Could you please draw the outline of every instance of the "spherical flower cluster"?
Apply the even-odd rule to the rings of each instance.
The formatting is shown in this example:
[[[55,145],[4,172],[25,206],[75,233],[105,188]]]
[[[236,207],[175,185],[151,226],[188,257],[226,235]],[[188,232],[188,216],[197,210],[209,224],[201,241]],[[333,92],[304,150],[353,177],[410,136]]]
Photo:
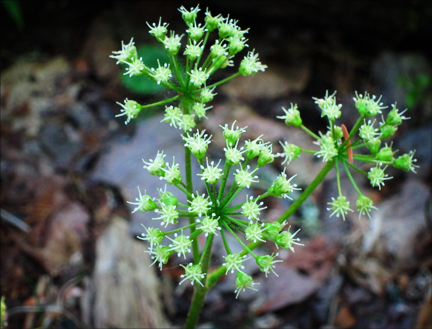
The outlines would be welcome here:
[[[165,165],[164,157],[167,156],[162,152],[164,151],[160,152],[158,151],[156,156],[155,159],[151,159],[147,162],[143,160],[142,160],[145,165],[143,168],[148,170],[148,171],[151,175],[155,175],[161,177],[165,176],[164,175],[164,171]]]
[[[120,110],[122,113],[115,116],[117,117],[126,115],[127,117],[125,124],[129,123],[131,119],[135,118],[139,113],[141,110],[141,105],[135,101],[131,100],[129,100],[126,98],[123,104],[116,102],[123,108]]]
[[[202,160],[205,156],[208,146],[211,142],[211,137],[213,136],[207,136],[209,135],[205,134],[205,130],[202,130],[200,133],[199,130],[191,136],[188,132],[185,137],[184,134],[182,137],[185,142],[184,146],[189,148],[191,152],[197,159]]]
[[[340,104],[336,104],[336,99],[335,97],[336,91],[331,95],[329,97],[328,92],[327,90],[324,99],[312,98],[314,99],[316,104],[321,108],[322,112],[322,117],[327,116],[329,120],[334,121],[340,117],[341,115],[341,109],[342,105]]]
[[[171,125],[169,126],[173,126],[176,128],[182,121],[182,117],[183,115],[181,110],[179,107],[175,107],[171,105],[172,106],[166,106],[165,108],[165,112],[164,119],[160,121],[163,122],[167,122]]]
[[[246,55],[242,61],[241,61],[239,69],[239,73],[245,76],[248,76],[256,73],[260,71],[264,72],[267,67],[268,66],[264,65],[259,61],[258,54],[255,54],[253,50],[252,52],[248,52],[247,57]]]
[[[221,228],[219,225],[219,217],[217,218],[214,216],[205,216],[202,220],[198,220],[196,221],[201,223],[201,226],[199,226],[199,229],[203,231],[205,233],[205,237],[208,237],[210,233],[211,234],[217,235],[217,231],[219,230],[220,232]]]
[[[162,42],[164,40],[167,33],[167,28],[169,24],[165,23],[161,24],[161,17],[157,26],[154,22],[151,26],[147,21],[147,24],[150,29],[149,33],[155,37],[160,41]]]
[[[357,200],[356,202],[356,206],[359,213],[359,220],[362,214],[366,214],[371,220],[370,211],[372,208],[377,210],[377,208],[373,206],[373,201],[369,198],[364,195],[360,195]]]
[[[204,214],[209,210],[212,203],[213,202],[209,201],[208,197],[205,197],[205,194],[200,195],[197,193],[196,195],[192,193],[192,200],[189,200],[190,205],[191,206],[187,209],[192,213],[198,214],[198,216],[202,216]]]
[[[214,165],[214,161],[211,161],[210,165],[208,162],[208,158],[206,158],[206,160],[207,166],[205,167],[201,164],[202,173],[197,176],[202,176],[201,179],[206,181],[206,182],[210,184],[214,184],[219,181],[222,175],[222,171],[223,170],[218,167],[221,161],[220,159],[218,163],[219,164]]]
[[[335,145],[333,138],[327,135],[323,135],[316,143],[320,146],[320,150],[315,153],[315,155],[319,158],[323,157],[323,162],[328,162],[328,161],[333,159],[334,157],[338,155],[338,151]]]
[[[252,171],[249,171],[250,167],[251,166],[247,165],[246,169],[240,168],[241,169],[236,169],[236,173],[234,174],[235,178],[235,182],[237,183],[239,187],[243,188],[245,187],[249,188],[250,187],[252,183],[254,183],[258,182],[257,178],[259,177],[253,174],[258,170],[256,169]]]
[[[268,207],[261,207],[263,206],[263,202],[258,203],[258,199],[257,197],[254,201],[253,196],[248,197],[247,195],[246,198],[246,202],[242,205],[241,210],[242,208],[242,214],[250,220],[258,220],[258,216],[260,215],[261,210],[263,210],[267,208]]]
[[[208,78],[209,78],[209,74],[204,70],[201,68],[197,69],[194,69],[189,73],[191,82],[192,82],[194,86],[198,88],[202,86],[201,85],[205,84]]]
[[[353,211],[349,206],[350,201],[347,201],[345,196],[340,195],[337,199],[332,198],[332,202],[327,203],[332,207],[326,209],[333,212],[329,215],[331,216],[336,215],[336,217],[342,216],[343,220],[345,220],[345,216],[348,212],[349,211]]]
[[[283,148],[283,152],[282,153],[278,153],[277,156],[284,157],[282,164],[288,164],[299,157],[301,151],[300,147],[297,146],[293,144],[291,144],[285,141],[284,143],[280,142],[280,144]]]
[[[356,93],[356,97],[353,98],[354,102],[355,102],[355,106],[358,110],[360,114],[364,115],[366,117],[372,117],[378,114],[382,113],[381,110],[387,108],[386,106],[381,106],[384,104],[380,102],[381,99],[381,95],[377,100],[375,96],[370,97],[370,96],[366,91],[364,96],[361,94],[357,94],[357,91]]]
[[[136,205],[136,206],[132,212],[133,213],[134,213],[139,210],[140,211],[144,213],[145,212],[155,210],[157,206],[155,202],[154,203],[154,198],[151,198],[148,194],[147,196],[146,191],[145,191],[144,195],[142,195],[140,190],[138,186],[139,197],[135,200],[138,202],[130,202],[128,201],[129,204]]]
[[[302,125],[302,120],[300,116],[300,113],[297,107],[297,104],[292,104],[291,102],[291,106],[287,111],[283,106],[282,109],[286,115],[282,116],[277,116],[277,118],[285,120],[285,124],[290,126],[299,127]]]
[[[173,251],[177,253],[177,254],[179,258],[182,254],[185,260],[186,258],[186,253],[190,253],[191,251],[190,246],[191,248],[192,242],[189,237],[182,234],[178,236],[176,232],[174,235],[175,238],[173,239],[168,236],[166,237],[173,242],[169,245],[170,249],[167,249]]]
[[[157,83],[158,84],[167,82],[172,76],[171,70],[169,68],[169,64],[165,63],[162,67],[158,59],[158,68],[156,69],[152,68],[151,71],[150,76],[152,76]]]
[[[369,179],[372,186],[377,187],[381,190],[381,186],[385,186],[384,181],[387,180],[394,178],[392,177],[388,177],[387,173],[386,175],[384,170],[388,167],[381,168],[380,166],[376,166],[371,168],[367,175],[368,179]]]
[[[243,273],[244,266],[242,265],[244,261],[250,258],[245,255],[241,257],[240,253],[231,253],[225,256],[224,255],[225,261],[226,262],[222,264],[226,267],[226,275],[230,270],[232,274],[235,271],[241,272]]]
[[[204,287],[203,283],[201,281],[205,276],[200,265],[198,264],[194,265],[193,263],[190,263],[186,266],[185,266],[181,264],[179,265],[184,268],[185,272],[186,273],[179,276],[184,279],[179,282],[179,285],[183,283],[184,281],[189,280],[191,281],[191,285],[194,285],[195,282],[197,282],[203,287]]]

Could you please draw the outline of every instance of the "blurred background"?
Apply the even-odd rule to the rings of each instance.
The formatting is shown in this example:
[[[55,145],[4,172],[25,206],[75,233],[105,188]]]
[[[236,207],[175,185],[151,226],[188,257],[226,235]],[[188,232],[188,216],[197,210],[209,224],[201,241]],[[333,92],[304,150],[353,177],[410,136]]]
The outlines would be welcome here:
[[[1,29],[1,157],[0,288],[8,309],[9,328],[130,328],[182,326],[193,292],[188,284],[180,286],[181,260],[171,259],[161,272],[152,266],[144,243],[135,238],[151,220],[151,214],[133,213],[126,201],[137,198],[137,186],[155,196],[162,185],[142,168],[142,159],[149,160],[161,149],[181,162],[183,152],[178,130],[161,123],[164,107],[148,110],[126,126],[117,103],[129,98],[145,105],[171,96],[170,92],[143,78],[128,79],[109,56],[132,38],[145,62],[153,63],[164,53],[149,32],[146,23],[165,22],[180,35],[186,28],[177,9],[183,4],[188,9],[198,3],[190,1],[22,1],[2,0],[0,8]],[[258,292],[249,290],[235,299],[235,277],[227,275],[209,293],[200,320],[201,328],[432,328],[431,273],[432,216],[431,212],[432,52],[430,45],[432,26],[432,3],[427,1],[266,1],[205,1],[197,19],[202,23],[205,9],[236,19],[243,30],[248,28],[248,49],[237,55],[234,65],[213,76],[214,82],[234,73],[247,50],[255,49],[267,70],[250,77],[240,77],[219,88],[203,127],[215,137],[209,149],[210,158],[219,159],[224,143],[219,126],[237,119],[238,126],[249,126],[244,139],[262,137],[272,142],[274,152],[281,152],[279,141],[287,141],[312,150],[311,138],[302,132],[288,127],[275,117],[282,114],[281,108],[297,102],[305,125],[316,133],[326,130],[326,122],[312,99],[337,90],[337,101],[343,105],[342,122],[350,129],[359,115],[352,101],[355,91],[381,95],[385,105],[396,103],[412,119],[404,122],[395,135],[393,147],[402,154],[416,148],[417,174],[390,170],[386,173],[394,177],[378,192],[362,177],[356,177],[362,192],[373,199],[379,210],[372,212],[372,220],[350,213],[345,221],[328,215],[327,204],[338,193],[333,172],[290,220],[291,230],[302,229],[299,235],[305,246],[296,248],[294,253],[279,252],[284,262],[277,265],[278,278],[264,276],[253,262],[246,263],[246,270],[260,284]],[[315,157],[304,155],[286,168],[288,175],[298,174],[295,182],[304,189],[323,165]],[[239,197],[240,203],[249,194],[262,194],[284,167],[281,158],[263,169],[259,183]],[[266,199],[265,219],[274,221],[290,206],[290,200]],[[357,196],[347,177],[342,178],[344,193],[353,205]],[[214,248],[214,265],[222,264],[221,248]],[[277,252],[273,245],[262,245],[263,252]]]

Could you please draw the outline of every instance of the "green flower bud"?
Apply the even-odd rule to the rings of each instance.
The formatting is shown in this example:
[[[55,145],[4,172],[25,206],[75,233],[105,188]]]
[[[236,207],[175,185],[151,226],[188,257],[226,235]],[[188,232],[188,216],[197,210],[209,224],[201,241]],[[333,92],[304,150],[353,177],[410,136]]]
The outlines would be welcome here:
[[[178,202],[178,200],[174,195],[173,193],[166,191],[162,191],[164,192],[160,193],[160,202],[166,205],[172,205],[177,206]]]
[[[198,4],[196,8],[191,7],[191,9],[189,12],[183,5],[182,7],[178,9],[182,14],[182,17],[186,24],[189,26],[195,23],[197,17],[197,13],[200,11],[199,6]]]
[[[377,138],[375,138],[368,140],[366,143],[367,148],[368,148],[371,153],[374,154],[378,153],[381,144],[381,140]]]
[[[211,32],[218,28],[220,24],[221,19],[220,14],[215,17],[213,17],[208,9],[207,10],[205,14],[206,15],[205,19],[206,27],[209,33],[210,32]]]
[[[270,147],[262,147],[261,149],[257,163],[259,167],[261,167],[273,162],[274,160],[275,155],[273,154],[272,153],[272,148],[270,144]]]
[[[279,234],[279,233],[282,228],[282,224],[280,224],[280,223],[276,221],[272,223],[265,223],[264,227],[263,236],[266,239],[272,241],[274,241]]]
[[[418,160],[412,158],[413,157],[415,152],[412,151],[408,154],[404,154],[395,159],[394,166],[395,168],[403,170],[409,172],[407,171],[412,171],[416,174],[415,170],[418,166],[413,164]]]
[[[300,116],[300,113],[297,108],[297,104],[292,104],[291,102],[291,106],[287,111],[283,106],[282,109],[285,113],[285,115],[283,116],[277,116],[277,118],[285,120],[285,124],[289,126],[293,126],[298,127],[302,125],[302,120]]]
[[[392,125],[390,125],[386,123],[380,126],[379,129],[381,132],[380,139],[384,139],[393,136],[397,129],[397,127]]]
[[[290,233],[289,228],[287,231],[283,231],[276,237],[275,241],[276,245],[284,249],[289,249],[294,252],[294,248],[293,245],[304,245],[300,243],[299,244],[300,239],[298,238],[294,238],[296,234],[300,231],[300,229],[298,230],[293,234]]]
[[[388,146],[384,146],[386,147],[381,148],[377,154],[376,157],[377,160],[385,162],[392,162],[393,160],[393,156],[395,152],[393,152],[392,148]]]

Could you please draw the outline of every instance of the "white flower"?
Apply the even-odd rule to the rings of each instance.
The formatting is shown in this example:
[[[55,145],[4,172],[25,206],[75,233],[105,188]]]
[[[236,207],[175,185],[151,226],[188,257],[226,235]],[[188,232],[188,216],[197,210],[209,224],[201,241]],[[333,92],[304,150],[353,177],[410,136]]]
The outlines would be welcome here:
[[[129,100],[126,98],[123,104],[116,102],[123,108],[120,110],[122,113],[115,116],[117,117],[126,115],[127,117],[125,124],[129,123],[131,119],[135,118],[139,113],[141,110],[141,105],[135,101],[131,100]]]
[[[191,251],[190,247],[192,244],[192,242],[189,237],[182,234],[178,236],[176,232],[174,235],[175,238],[173,239],[167,236],[167,238],[171,240],[173,243],[169,245],[170,249],[168,250],[172,250],[177,253],[178,257],[180,257],[183,253],[183,255],[186,260],[186,253],[190,253]]]
[[[281,145],[283,149],[283,153],[278,153],[277,156],[284,157],[282,164],[288,164],[299,157],[301,151],[300,147],[299,147],[294,144],[290,144],[285,141],[284,143],[280,142],[280,146]]]
[[[238,143],[238,139],[234,147],[233,147],[231,142],[226,148],[224,148],[226,160],[231,164],[229,165],[236,165],[241,162],[240,161],[244,160],[243,156],[242,155],[244,152],[243,147],[239,148],[241,149],[237,149]]]
[[[184,279],[183,280],[179,282],[179,285],[183,283],[186,279],[191,281],[191,285],[194,285],[195,282],[198,282],[203,288],[204,286],[201,281],[205,276],[206,275],[202,273],[202,269],[200,265],[199,264],[195,265],[192,264],[194,263],[190,263],[186,266],[185,266],[181,264],[179,265],[184,268],[185,272],[186,273],[179,276]]]
[[[142,58],[135,58],[130,63],[126,63],[129,65],[124,74],[125,75],[129,75],[130,77],[138,75],[141,75],[143,70],[145,69],[145,66],[143,62],[142,63]]]
[[[206,214],[212,204],[211,200],[210,202],[207,196],[207,199],[204,194],[200,195],[198,195],[198,191],[196,195],[192,194],[192,200],[189,200],[190,204],[190,206],[188,209],[190,212],[198,214],[198,216],[203,216],[201,215]]]
[[[188,73],[190,76],[190,80],[193,84],[194,86],[198,88],[202,85],[206,83],[207,79],[209,78],[209,74],[204,70],[201,68],[197,69],[193,69],[190,73],[188,71]]]
[[[179,124],[180,128],[186,132],[187,131],[191,131],[196,125],[194,117],[194,114],[183,114],[181,118],[181,120]]]
[[[202,166],[201,165],[202,173],[197,175],[202,177],[201,179],[206,181],[207,183],[211,184],[215,184],[221,178],[222,174],[222,170],[218,167],[221,161],[221,159],[215,166],[213,161],[212,160],[209,166],[208,159],[207,157],[206,160],[207,165],[206,167]]]
[[[271,195],[279,198],[283,197],[284,198],[292,199],[288,194],[292,193],[295,190],[302,190],[299,188],[297,188],[297,184],[291,184],[291,180],[295,178],[297,176],[295,175],[294,175],[288,179],[287,180],[287,176],[285,172],[286,168],[285,167],[282,173],[278,176],[271,186],[268,191]]]
[[[143,167],[144,169],[148,169],[148,170],[151,175],[155,175],[160,177],[165,175],[163,170],[165,167],[164,157],[167,156],[162,152],[164,151],[158,151],[156,156],[154,160],[150,158],[149,162],[145,162],[143,158],[142,160],[145,165]]]
[[[154,36],[160,41],[163,41],[167,33],[167,28],[169,24],[165,23],[161,24],[161,19],[160,17],[159,22],[157,26],[154,22],[152,25],[152,27],[147,21],[147,24],[150,29],[149,33]]]
[[[204,46],[201,45],[201,42],[197,43],[196,41],[192,41],[194,42],[186,46],[186,48],[184,52],[184,55],[188,56],[190,60],[195,60],[199,58],[203,52]]]
[[[380,135],[377,128],[373,128],[376,120],[375,119],[372,123],[370,119],[366,124],[366,120],[365,120],[363,125],[360,127],[359,131],[359,135],[362,139],[366,141],[373,140],[376,136]]]
[[[117,55],[111,55],[108,57],[112,58],[117,59],[117,63],[116,64],[122,63],[126,63],[127,64],[137,57],[137,53],[136,48],[134,45],[133,38],[132,38],[129,43],[130,44],[125,45],[122,40],[122,50],[118,51],[115,51],[112,53]]]
[[[182,119],[182,114],[183,116],[181,109],[177,107],[173,107],[172,104],[170,107],[166,106],[165,111],[165,115],[163,120],[160,121],[163,122],[167,122],[171,125],[169,126],[173,126],[176,128],[179,123],[181,123]]]
[[[178,52],[181,46],[181,39],[183,36],[184,35],[179,36],[174,34],[174,33],[172,30],[171,33],[170,37],[167,37],[162,41],[165,47],[168,51],[170,53],[174,56],[177,55]]]
[[[357,96],[352,99],[355,101],[355,106],[358,110],[360,114],[364,115],[366,117],[371,117],[381,113],[383,112],[380,110],[387,108],[387,106],[383,106],[382,107],[383,103],[380,103],[381,97],[381,96],[376,100],[376,96],[369,97],[371,96],[367,93],[366,91],[364,96],[361,94],[357,94],[357,92],[354,94]]]
[[[131,204],[136,206],[132,212],[133,213],[134,213],[139,210],[144,213],[144,212],[151,211],[155,209],[156,209],[156,203],[154,202],[154,198],[151,198],[148,194],[147,196],[146,191],[145,191],[144,195],[142,195],[140,190],[138,186],[139,198],[135,198],[137,202],[133,202],[127,201],[127,203]]]
[[[255,242],[259,241],[264,242],[262,234],[264,230],[264,223],[260,223],[256,222],[249,225],[245,230],[245,235],[246,239]]]
[[[268,276],[269,271],[271,271],[277,276],[279,275],[274,271],[275,265],[273,264],[280,262],[282,262],[282,260],[275,260],[275,259],[279,254],[280,253],[276,253],[276,255],[272,254],[273,255],[267,255],[257,256],[256,258],[256,262],[258,266],[259,266],[261,271],[265,273],[266,277]]]
[[[243,168],[237,169],[236,168],[236,173],[234,174],[235,178],[235,181],[241,189],[245,187],[249,188],[250,187],[252,183],[254,183],[258,182],[257,178],[259,177],[253,174],[257,171],[257,168],[251,172],[249,171],[250,167],[248,164],[245,171]]]
[[[175,205],[167,205],[163,204],[160,210],[158,209],[155,210],[156,213],[160,214],[160,216],[152,219],[155,220],[161,220],[161,225],[167,227],[168,225],[177,223],[177,219],[179,216],[179,214],[177,210]]]
[[[195,114],[199,119],[203,118],[207,118],[206,115],[206,111],[207,111],[212,108],[212,106],[206,107],[204,103],[196,102],[192,107],[192,109]]]
[[[370,211],[372,208],[377,210],[379,208],[374,207],[373,205],[373,201],[369,198],[364,195],[360,195],[356,202],[356,206],[359,213],[359,220],[363,213],[365,214],[371,219],[370,215]]]
[[[381,185],[384,186],[384,181],[392,179],[394,177],[388,177],[388,175],[384,172],[387,167],[382,168],[377,165],[376,167],[371,168],[367,175],[369,180],[370,180],[371,185],[375,187],[376,186],[380,189],[381,189]]]
[[[205,134],[205,130],[200,131],[198,129],[197,132],[191,136],[188,132],[186,136],[182,135],[182,137],[185,142],[184,146],[189,148],[192,154],[193,154],[200,160],[204,158],[209,144],[211,143],[211,137],[213,136],[207,136],[209,135]]]
[[[144,251],[150,254],[152,260],[154,260],[152,264],[150,266],[154,265],[157,262],[159,262],[159,267],[162,272],[163,263],[164,264],[168,263],[169,258],[173,253],[174,252],[168,248],[170,247],[166,246],[158,245],[154,250],[150,248],[149,247],[149,251]]]
[[[158,64],[158,68],[156,69],[152,68],[150,74],[158,84],[167,82],[172,76],[171,70],[169,68],[169,64],[166,63],[162,66],[160,66],[160,64],[159,59],[157,60]]]
[[[217,230],[221,230],[221,228],[219,225],[219,220],[218,222],[219,216],[218,218],[207,216],[206,216],[201,220],[197,219],[197,222],[201,222],[202,225],[197,228],[205,232],[205,237],[208,237],[209,234],[214,234],[216,235]]]
[[[321,157],[323,158],[323,162],[327,162],[339,154],[338,153],[337,148],[335,147],[333,138],[327,135],[323,135],[318,141],[313,143],[320,145],[320,151],[318,151],[314,154],[319,158]]]
[[[256,219],[257,221],[261,210],[268,208],[266,207],[260,207],[263,206],[263,202],[258,203],[258,199],[257,197],[254,201],[252,196],[250,196],[248,201],[248,196],[246,196],[246,201],[242,206],[242,214],[246,217],[251,220]]]
[[[326,95],[325,95],[324,99],[312,98],[314,99],[316,104],[320,107],[322,111],[322,115],[320,116],[327,116],[329,120],[334,121],[340,117],[341,115],[341,110],[342,104],[337,105],[336,102],[336,97],[335,99],[336,90],[332,95],[328,96],[328,91],[326,91]]]
[[[238,298],[239,293],[246,290],[246,288],[257,291],[257,289],[253,288],[254,286],[255,285],[260,283],[255,283],[252,278],[252,277],[242,272],[237,272],[236,284],[236,288],[234,292],[235,294],[236,292],[236,298]]]
[[[331,207],[326,209],[330,211],[333,210],[333,211],[330,215],[330,217],[336,214],[336,217],[342,216],[343,220],[345,220],[345,216],[348,212],[349,211],[353,211],[349,206],[350,201],[347,201],[345,196],[340,195],[337,199],[332,198],[333,201],[328,203]]]
[[[142,236],[137,236],[137,238],[143,240],[148,241],[150,242],[150,246],[149,250],[153,251],[153,247],[159,245],[165,236],[164,232],[155,228],[151,227],[147,229],[142,223],[143,228],[145,229],[146,233],[142,233]]]
[[[240,253],[232,253],[225,256],[224,255],[225,261],[226,262],[221,265],[226,266],[227,270],[226,271],[226,275],[230,270],[232,274],[235,270],[244,273],[243,271],[244,267],[242,264],[245,260],[249,259],[251,257],[247,257],[247,255],[241,256]]]
[[[223,130],[223,135],[226,141],[227,146],[228,145],[232,144],[234,145],[239,139],[242,133],[245,133],[248,127],[241,128],[237,127],[235,127],[236,119],[232,124],[230,129],[227,123],[225,126],[220,125],[220,126]]]
[[[173,157],[173,162],[171,166],[170,166],[168,162],[166,164],[166,168],[161,169],[165,172],[165,176],[162,178],[166,180],[168,184],[174,185],[178,184],[182,182],[182,178],[180,170],[179,165],[178,163],[175,163],[175,157]]]
[[[239,73],[245,76],[248,76],[256,73],[260,71],[264,72],[267,67],[266,65],[261,64],[260,60],[259,62],[258,54],[254,54],[254,49],[252,52],[248,52],[247,57],[246,55],[242,61],[241,61],[239,69]]]

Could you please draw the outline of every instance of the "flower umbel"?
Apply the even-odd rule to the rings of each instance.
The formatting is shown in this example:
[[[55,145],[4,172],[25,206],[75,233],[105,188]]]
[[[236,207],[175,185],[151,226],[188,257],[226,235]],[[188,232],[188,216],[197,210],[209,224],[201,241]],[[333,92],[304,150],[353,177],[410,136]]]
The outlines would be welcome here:
[[[190,263],[186,266],[185,266],[181,264],[179,265],[184,268],[185,272],[186,273],[179,276],[184,279],[183,280],[179,282],[179,285],[183,283],[186,279],[191,281],[191,285],[194,285],[195,282],[197,282],[203,287],[204,287],[203,283],[201,281],[205,276],[206,275],[202,273],[202,269],[200,265],[199,264],[195,265],[192,264],[194,263]]]
[[[349,201],[346,200],[346,197],[341,195],[336,199],[332,198],[333,201],[328,203],[331,207],[326,209],[330,211],[333,210],[333,211],[330,216],[336,215],[336,217],[342,216],[343,220],[345,220],[345,216],[348,212],[349,211],[353,211],[349,206]]]

